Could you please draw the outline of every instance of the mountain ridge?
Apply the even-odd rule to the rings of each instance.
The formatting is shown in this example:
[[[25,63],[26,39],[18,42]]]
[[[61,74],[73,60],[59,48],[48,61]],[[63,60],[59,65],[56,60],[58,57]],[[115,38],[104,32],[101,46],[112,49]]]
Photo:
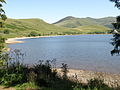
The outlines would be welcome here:
[[[96,18],[87,17],[85,18],[81,18],[70,16],[68,16],[64,18],[59,20],[60,21],[58,21],[54,23],[53,24],[57,26],[60,26],[70,28],[75,28],[80,26],[89,25],[93,25],[97,24],[98,25],[102,25],[109,28],[112,28],[112,24],[111,23],[115,22],[116,17],[115,19],[115,17],[110,17]]]

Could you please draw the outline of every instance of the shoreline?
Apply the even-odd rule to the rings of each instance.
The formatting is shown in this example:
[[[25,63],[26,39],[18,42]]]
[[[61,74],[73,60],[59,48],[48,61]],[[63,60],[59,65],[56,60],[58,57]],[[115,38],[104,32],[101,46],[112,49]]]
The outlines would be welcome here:
[[[104,83],[111,87],[113,87],[111,86],[117,87],[118,84],[120,87],[120,74],[113,74],[105,72],[99,72],[87,70],[83,70],[79,69],[80,70],[76,69],[78,70],[74,69],[68,69],[69,72],[67,74],[68,78],[72,80],[78,80],[80,82],[87,84],[88,82],[88,80],[93,79],[103,80]],[[64,74],[62,73],[60,68],[57,68],[58,74],[58,75],[62,76]]]
[[[50,35],[52,36],[41,36],[29,37],[21,37],[9,38],[6,40],[5,41],[6,44],[13,44],[20,43],[24,43],[24,41],[19,41],[17,40],[24,39],[29,39],[36,38],[49,37],[62,36],[76,36],[74,35],[52,35],[54,36]],[[80,35],[112,35],[110,34],[77,34]]]
[[[17,40],[26,39],[38,38],[45,37],[50,37],[48,36],[37,36],[35,37],[19,37],[13,38],[9,38],[4,42],[7,44],[11,44],[20,43],[24,43],[24,41],[19,41]]]

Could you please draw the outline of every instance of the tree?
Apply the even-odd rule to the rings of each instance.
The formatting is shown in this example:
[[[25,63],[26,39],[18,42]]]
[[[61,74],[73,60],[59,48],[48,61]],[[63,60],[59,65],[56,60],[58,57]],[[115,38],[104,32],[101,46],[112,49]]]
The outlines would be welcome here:
[[[120,16],[118,16],[116,17],[116,21],[117,22],[113,23],[112,24],[114,28],[113,34],[113,38],[111,43],[114,47],[115,48],[111,51],[111,55],[118,54],[120,53]],[[115,3],[115,8],[116,6],[119,10],[120,8],[120,0],[110,0],[110,1]]]
[[[110,0],[110,1],[115,3],[115,8],[116,6],[119,10],[120,8],[120,0]]]
[[[3,20],[4,22],[7,18],[5,14],[5,12],[2,7],[4,6],[1,4],[6,3],[5,0],[0,0],[0,26],[2,29],[3,24]],[[0,35],[0,54],[1,54],[3,47],[4,49],[5,43],[5,38],[2,37],[2,35]]]
[[[0,15],[1,21],[0,22],[0,26],[2,29],[3,20],[4,22],[7,18],[5,14],[5,12],[2,7],[3,7],[2,3],[6,3],[5,0],[0,0]]]

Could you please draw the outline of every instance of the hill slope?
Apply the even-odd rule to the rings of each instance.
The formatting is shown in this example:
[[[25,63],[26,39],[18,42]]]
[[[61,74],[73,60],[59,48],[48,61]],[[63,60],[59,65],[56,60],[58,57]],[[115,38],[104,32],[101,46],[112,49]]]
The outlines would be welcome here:
[[[71,29],[63,27],[59,27],[52,24],[49,24],[40,19],[7,19],[4,26],[5,26],[5,30],[7,30],[11,33],[6,35],[6,34],[4,35],[10,37],[23,36],[27,36],[32,32],[34,32],[40,35],[46,35],[50,34],[55,35],[53,34],[58,34],[66,32],[79,32],[79,31],[75,29]],[[5,31],[1,30],[0,29],[0,33],[2,33]]]
[[[86,34],[101,34],[105,33],[105,34],[109,32],[110,32],[110,28],[105,27],[101,25],[84,25],[86,26],[81,26],[74,29],[76,29]]]
[[[7,19],[5,22],[4,29],[0,29],[0,34],[4,35],[6,37],[14,37],[31,36],[38,36],[43,35],[41,36],[48,35],[58,35],[79,34],[98,33],[105,33],[109,31],[111,29],[104,26],[100,25],[97,24],[97,19],[96,21],[92,19],[92,20],[90,20],[91,18],[88,19],[88,17],[85,21],[85,19],[80,19],[80,20],[76,18],[72,17],[68,17],[66,18],[61,20],[54,25],[55,24],[49,24],[40,19]],[[103,22],[103,20],[99,23],[103,24],[107,24]],[[93,20],[94,22],[90,22]],[[63,26],[65,27],[60,27]]]
[[[115,20],[115,17],[109,17],[97,19],[88,17],[86,18],[78,18],[70,16],[69,16],[67,17],[66,17],[62,19],[57,22],[53,23],[54,24],[58,26],[66,27],[71,28],[76,28],[80,26],[89,25],[100,25],[110,28],[112,28],[111,22],[112,24]]]

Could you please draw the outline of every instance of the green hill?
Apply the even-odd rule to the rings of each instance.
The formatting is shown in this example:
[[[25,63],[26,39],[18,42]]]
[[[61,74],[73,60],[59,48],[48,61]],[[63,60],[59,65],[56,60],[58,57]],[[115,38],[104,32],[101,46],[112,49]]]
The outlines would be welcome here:
[[[105,27],[101,25],[84,25],[86,26],[81,26],[74,29],[76,29],[86,34],[100,34],[110,32],[110,28]]]
[[[37,35],[55,35],[62,34],[68,32],[70,33],[79,32],[79,31],[75,29],[71,29],[63,27],[59,27],[52,24],[49,24],[40,19],[7,19],[5,22],[5,26],[4,24],[5,29],[3,31],[1,28],[0,33],[8,37],[17,37],[15,36],[19,37],[23,36],[27,36],[32,32]],[[5,34],[4,31],[9,31],[9,34]]]
[[[54,24],[57,26],[59,26],[71,28],[76,28],[80,26],[89,25],[100,25],[110,28],[112,28],[111,22],[112,24],[115,20],[115,17],[109,17],[97,19],[88,17],[86,18],[78,18],[70,16],[69,16],[67,17],[66,17],[62,19],[57,22],[53,23]]]
[[[63,19],[54,24],[51,24],[47,23],[40,19],[8,19],[6,20],[4,25],[4,29],[0,29],[0,34],[4,35],[6,37],[14,37],[31,36],[36,36],[57,35],[63,35],[80,34],[86,34],[90,33],[94,34],[93,33],[97,34],[100,33],[104,33],[109,32],[110,28],[105,27],[105,25],[107,26],[108,24],[106,23],[110,20],[109,19],[104,20],[104,17],[103,20],[99,21],[100,24],[98,24],[98,22],[95,18],[95,20],[91,18],[85,18],[87,19],[81,18],[82,19],[71,17],[67,17]],[[112,18],[111,21],[112,23]]]

